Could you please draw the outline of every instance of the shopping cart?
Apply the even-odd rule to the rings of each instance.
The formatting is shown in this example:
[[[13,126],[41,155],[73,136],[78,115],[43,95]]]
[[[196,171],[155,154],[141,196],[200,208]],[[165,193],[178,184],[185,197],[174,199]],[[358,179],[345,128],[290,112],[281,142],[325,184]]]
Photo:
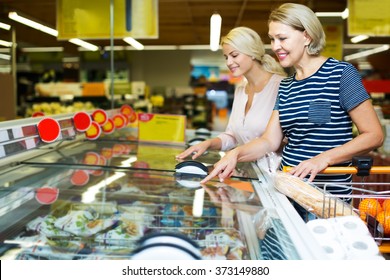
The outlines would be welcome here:
[[[378,245],[381,253],[390,253],[390,233],[388,232],[390,225],[390,202],[386,208],[382,207],[383,202],[390,199],[390,182],[375,182],[375,180],[369,179],[369,175],[384,174],[390,174],[390,166],[371,166],[370,163],[366,165],[364,163],[362,168],[358,165],[355,167],[329,167],[322,171],[323,174],[354,174],[354,179],[352,183],[342,183],[316,182],[315,186],[322,190],[324,195],[323,204],[323,212],[321,217],[331,218],[337,216],[337,213],[342,213],[353,214],[345,210],[339,211],[338,207],[344,207],[344,205],[351,205],[354,213],[360,216],[367,226],[369,231]],[[359,208],[362,201],[367,199],[371,199],[375,202],[371,213],[362,212]],[[332,194],[327,190],[336,186],[351,190],[350,194]],[[383,220],[379,219],[379,213],[383,211]],[[289,171],[292,167],[285,167],[284,172]],[[340,200],[349,204],[339,203]]]

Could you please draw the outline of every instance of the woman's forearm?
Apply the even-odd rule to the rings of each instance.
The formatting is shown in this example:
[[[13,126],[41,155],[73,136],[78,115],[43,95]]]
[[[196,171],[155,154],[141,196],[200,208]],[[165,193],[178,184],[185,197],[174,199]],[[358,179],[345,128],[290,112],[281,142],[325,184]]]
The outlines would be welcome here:
[[[209,149],[216,150],[220,150],[222,147],[222,142],[220,138],[216,137],[216,138],[205,140],[209,142]]]
[[[277,150],[276,145],[270,145],[270,142],[266,139],[262,138],[258,138],[251,141],[244,145],[237,147],[237,158],[238,162],[247,162],[254,161],[258,159],[263,157],[266,153],[273,152]]]
[[[328,166],[335,165],[352,159],[352,157],[361,155],[365,155],[368,153],[381,146],[383,142],[383,135],[380,133],[376,133],[367,133],[361,134],[356,137],[352,140],[345,144],[339,147],[334,148],[325,152],[321,155],[328,164]]]

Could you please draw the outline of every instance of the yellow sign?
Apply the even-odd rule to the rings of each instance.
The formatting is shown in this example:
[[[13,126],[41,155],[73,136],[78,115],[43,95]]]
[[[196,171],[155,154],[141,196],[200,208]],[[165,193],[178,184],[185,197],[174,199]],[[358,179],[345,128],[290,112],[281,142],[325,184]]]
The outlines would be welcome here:
[[[348,21],[348,36],[363,35],[361,34],[372,36],[390,36],[390,0],[349,0],[348,3],[349,14]]]
[[[86,39],[104,39],[111,38],[111,13],[110,0],[96,0],[92,1],[72,0],[57,0],[57,27],[59,40],[68,40],[73,38]],[[136,39],[154,39],[158,38],[158,0],[113,0],[113,38],[121,39],[125,37],[132,37]]]
[[[138,144],[137,147],[137,160],[138,164],[143,161],[145,168],[157,169],[172,170],[178,162],[175,157],[182,152],[183,148],[178,146],[158,145],[144,144],[146,145]]]
[[[326,45],[324,50],[321,54],[327,57],[332,57],[339,60],[342,60],[343,56],[343,28],[342,24],[333,24],[331,25],[323,24],[324,31],[326,36]]]
[[[187,116],[181,115],[151,114],[147,113],[138,113],[138,137],[139,141],[156,142],[160,142],[170,144],[183,144],[185,141],[186,117]]]

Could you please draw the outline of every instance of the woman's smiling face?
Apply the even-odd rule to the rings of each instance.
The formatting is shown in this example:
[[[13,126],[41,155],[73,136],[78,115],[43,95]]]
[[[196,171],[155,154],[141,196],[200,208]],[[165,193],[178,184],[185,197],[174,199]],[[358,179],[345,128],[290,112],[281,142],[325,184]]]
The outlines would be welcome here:
[[[240,52],[239,51],[228,44],[223,44],[222,47],[223,54],[225,58],[227,66],[233,75],[233,76],[237,77],[239,76],[244,75],[251,69],[253,62],[252,58],[249,56]]]
[[[301,59],[306,53],[306,47],[310,41],[306,35],[306,32],[304,31],[297,30],[285,24],[274,21],[269,22],[269,32],[268,34],[271,41],[272,50],[277,56],[282,67],[290,67],[298,64]]]

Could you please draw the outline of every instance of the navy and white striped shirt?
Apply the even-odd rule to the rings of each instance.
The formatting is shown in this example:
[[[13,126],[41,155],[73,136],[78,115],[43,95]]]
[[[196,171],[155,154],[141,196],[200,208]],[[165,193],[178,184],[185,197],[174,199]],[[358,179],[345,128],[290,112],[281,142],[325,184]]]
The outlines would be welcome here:
[[[281,166],[296,166],[302,161],[309,159],[325,151],[344,144],[353,138],[352,129],[352,122],[348,111],[370,98],[362,83],[360,75],[352,64],[345,62],[341,62],[330,57],[319,69],[315,74],[303,80],[296,80],[294,75],[281,81],[275,109],[279,111],[280,122],[284,135],[288,138],[288,142],[283,151]],[[318,174],[315,181],[328,182],[350,182],[352,177],[348,174],[334,175],[330,174]],[[344,191],[338,186],[332,190],[327,187],[327,191],[335,194]],[[352,162],[344,162],[341,166],[349,166]]]

